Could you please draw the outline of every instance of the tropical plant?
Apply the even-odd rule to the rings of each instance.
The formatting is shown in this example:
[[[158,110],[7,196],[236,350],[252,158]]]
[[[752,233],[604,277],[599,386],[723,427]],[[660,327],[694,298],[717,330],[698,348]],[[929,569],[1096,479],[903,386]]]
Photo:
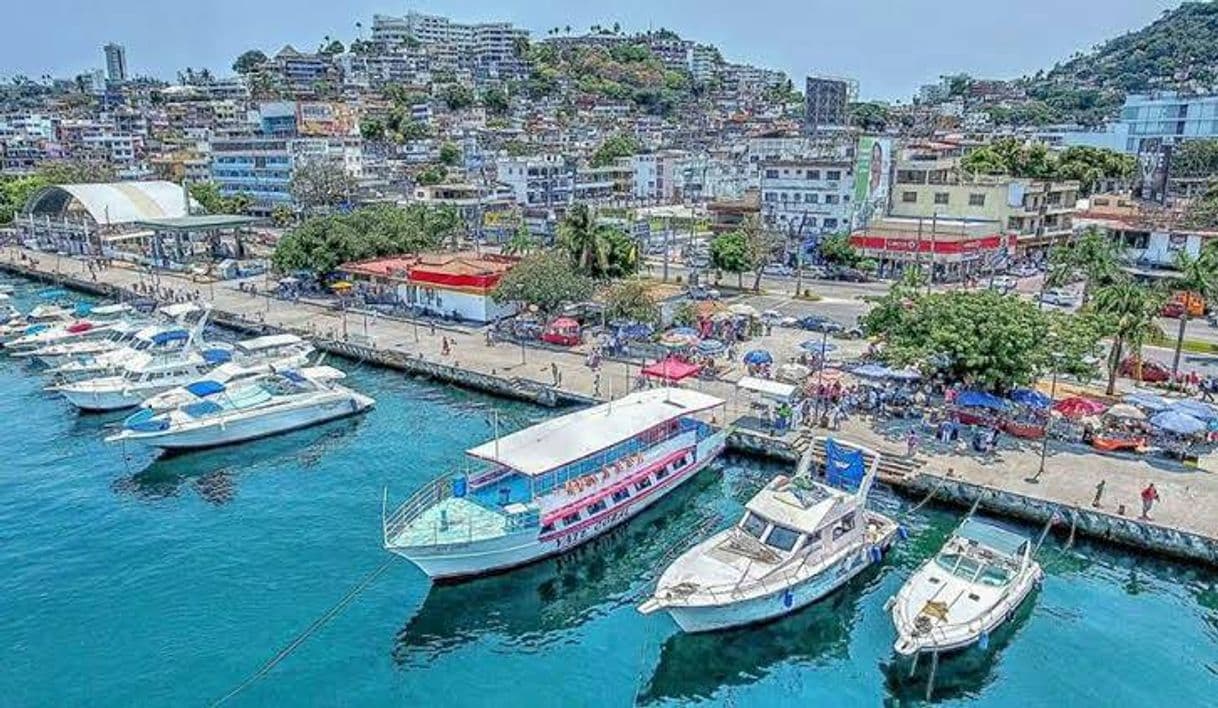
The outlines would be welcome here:
[[[746,237],[743,232],[733,231],[721,234],[712,239],[709,248],[711,264],[718,270],[737,275],[737,288],[743,289],[743,273],[749,270],[751,265],[748,255],[748,249]]]
[[[824,261],[830,264],[853,268],[857,268],[864,259],[863,255],[851,244],[848,236],[844,234],[838,234],[821,239],[819,246],[819,254]]]
[[[1173,288],[1184,292],[1187,299],[1196,296],[1206,300],[1212,299],[1218,292],[1218,248],[1213,241],[1207,243],[1198,256],[1194,257],[1183,251],[1178,253],[1175,264],[1178,274],[1171,282]],[[1178,371],[1190,309],[1187,305],[1181,311],[1172,366],[1173,375]]]
[[[559,226],[559,244],[569,255],[576,268],[584,274],[594,277],[619,276],[633,272],[637,269],[638,261],[637,244],[627,235],[615,228],[598,222],[594,211],[584,204],[577,204],[571,208]]]
[[[503,254],[521,256],[526,255],[540,248],[540,242],[528,229],[524,224],[520,224],[514,231],[511,237],[503,246]]]
[[[254,49],[241,53],[233,63],[232,68],[235,73],[243,75],[248,74],[260,67],[268,61],[267,56],[260,50]]]
[[[492,299],[499,303],[513,302],[523,306],[534,306],[543,313],[553,313],[567,303],[586,301],[593,293],[594,283],[590,278],[573,270],[568,259],[562,254],[551,252],[538,252],[525,257],[504,275],[492,294]]]
[[[1123,276],[1096,290],[1094,294],[1093,307],[1095,313],[1105,319],[1112,339],[1108,357],[1108,375],[1107,394],[1114,395],[1116,380],[1122,361],[1126,354],[1133,356],[1140,364],[1143,344],[1161,333],[1155,321],[1167,296],[1162,290],[1137,283],[1127,276]]]
[[[1085,278],[1081,301],[1084,306],[1089,302],[1092,291],[1112,282],[1122,274],[1123,255],[1118,244],[1105,233],[1093,225],[1068,244],[1054,249],[1050,253],[1046,284],[1057,287],[1069,282],[1079,274]]]
[[[295,213],[291,207],[285,204],[278,204],[273,207],[271,215],[271,220],[276,226],[285,227],[291,224],[295,218]]]
[[[413,204],[403,209],[388,205],[380,205],[358,209],[349,214],[318,216],[311,217],[288,232],[277,244],[272,257],[273,266],[280,272],[307,270],[324,277],[344,263],[406,253],[413,253],[438,247],[454,228],[454,217],[445,210],[421,204]]]
[[[294,201],[306,211],[327,211],[335,208],[345,202],[351,202],[358,189],[358,182],[341,165],[322,160],[311,160],[294,167],[289,187]]]
[[[592,167],[599,167],[611,165],[616,159],[633,155],[640,150],[640,145],[634,137],[626,134],[619,133],[605,139],[598,147],[591,157],[590,163]]]
[[[652,324],[658,323],[660,319],[659,308],[646,283],[637,279],[629,279],[614,284],[605,292],[605,315],[610,320],[627,320]]]
[[[451,142],[446,142],[442,144],[439,153],[439,161],[446,166],[456,166],[460,160],[461,154],[460,148],[455,144]]]

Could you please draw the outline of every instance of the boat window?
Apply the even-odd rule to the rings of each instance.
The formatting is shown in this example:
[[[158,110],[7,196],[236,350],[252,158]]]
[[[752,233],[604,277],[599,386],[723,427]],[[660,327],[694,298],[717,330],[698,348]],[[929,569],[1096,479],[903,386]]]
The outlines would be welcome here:
[[[821,543],[822,537],[822,533],[819,529],[808,536],[807,545],[811,547],[816,547]]]
[[[612,498],[615,503],[620,503],[624,501],[630,497],[630,493],[628,489],[623,488],[616,491],[612,494]]]
[[[555,527],[553,523],[549,523],[541,527],[540,533],[543,534],[554,531]]]
[[[636,491],[642,491],[646,489],[652,485],[651,478],[645,477],[637,482],[635,485]]]
[[[982,584],[997,587],[1005,585],[1010,581],[1010,574],[1006,568],[995,565],[987,565],[984,569],[979,579]]]
[[[841,521],[841,526],[844,531],[851,531],[855,526],[855,516],[853,512],[844,516]]]
[[[749,511],[740,524],[740,528],[749,535],[760,540],[769,523],[763,518]]]
[[[586,507],[587,513],[591,515],[604,511],[607,507],[607,502],[603,499],[601,499]]]
[[[663,479],[671,473],[671,469],[668,467],[666,467],[661,469],[656,472],[656,479],[659,480]]]
[[[769,546],[785,551],[789,551],[793,549],[797,542],[801,534],[797,531],[778,525],[774,525],[765,542]]]
[[[562,518],[562,522],[564,526],[569,526],[576,523],[580,520],[580,514],[578,511],[571,514],[567,515]]]

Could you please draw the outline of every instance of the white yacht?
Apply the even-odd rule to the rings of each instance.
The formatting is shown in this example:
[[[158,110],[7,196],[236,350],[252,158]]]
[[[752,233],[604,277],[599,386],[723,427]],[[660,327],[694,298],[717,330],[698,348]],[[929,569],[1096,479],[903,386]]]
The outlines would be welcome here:
[[[14,352],[14,356],[27,358],[39,365],[48,368],[53,368],[70,361],[91,357],[128,346],[135,342],[135,337],[144,327],[144,323],[133,321],[119,321],[110,326],[104,336],[96,338],[54,343],[34,349],[18,352]]]
[[[791,613],[820,599],[879,561],[899,531],[893,520],[865,508],[880,459],[878,453],[829,440],[825,442],[828,454],[823,481],[809,477],[811,445],[793,479],[779,475],[748,502],[741,521],[685,552],[663,572],[654,595],[638,608],[644,615],[663,610],[686,632],[712,631],[769,620]],[[868,467],[864,455],[872,457]]]
[[[640,392],[556,418],[468,450],[467,455],[485,463],[478,471],[442,477],[426,485],[390,514],[383,508],[383,544],[389,551],[407,558],[433,579],[464,577],[505,570],[570,550],[622,524],[693,477],[723,450],[727,431],[717,427],[715,410],[725,403],[720,399],[688,389],[660,388]]]
[[[5,344],[6,351],[13,357],[30,357],[36,350],[59,345],[78,342],[101,340],[108,337],[118,322],[84,320],[74,320],[13,339]]]
[[[54,326],[71,320],[73,313],[71,309],[53,305],[43,304],[35,307],[27,314],[7,322],[0,327],[0,344],[4,344],[15,339],[31,334],[50,329]]]
[[[896,653],[905,656],[915,656],[920,653],[939,653],[962,649],[977,643],[985,645],[991,633],[1011,617],[1042,579],[1042,570],[1032,557],[1031,543],[1025,535],[990,521],[969,517],[962,523],[938,554],[920,567],[888,603],[898,636],[894,646]]]
[[[220,344],[212,344],[210,349],[199,350],[187,349],[176,354],[162,357],[143,352],[125,365],[121,373],[51,386],[50,390],[58,391],[72,404],[82,411],[114,411],[137,406],[147,398],[196,380],[217,366],[231,360],[231,350]]]
[[[60,364],[44,371],[57,384],[120,373],[126,364],[131,363],[144,354],[161,357],[177,354],[192,343],[192,332],[177,325],[154,325],[138,329],[126,344],[116,349],[94,353],[75,353]]]
[[[308,354],[302,354],[272,361],[247,364],[236,361],[226,363],[213,370],[203,377],[188,384],[151,397],[141,403],[141,408],[159,412],[171,410],[198,400],[200,389],[208,390],[218,384],[229,390],[249,382],[261,379],[285,370],[296,369],[307,365]],[[311,380],[322,382],[340,379],[346,376],[339,370],[319,365],[308,369]],[[328,377],[333,374],[338,374],[332,379]]]
[[[107,442],[130,441],[164,449],[197,449],[237,443],[299,429],[364,412],[375,404],[373,399],[336,384],[344,374],[330,366],[299,369],[288,369],[230,386],[214,381],[198,381],[187,387],[195,399],[172,410],[158,413],[146,408],[128,417],[121,432],[108,438]]]

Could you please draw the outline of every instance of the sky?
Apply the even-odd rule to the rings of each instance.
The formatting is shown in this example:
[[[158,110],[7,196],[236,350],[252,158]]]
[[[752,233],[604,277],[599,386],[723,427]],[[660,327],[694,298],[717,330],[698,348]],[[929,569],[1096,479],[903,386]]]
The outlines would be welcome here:
[[[362,21],[366,35],[373,14],[402,15],[409,9],[446,15],[461,21],[507,20],[531,30],[537,39],[553,26],[621,25],[628,31],[667,27],[690,39],[718,45],[726,59],[786,70],[799,86],[808,73],[857,78],[863,99],[907,100],[919,85],[935,81],[942,74],[964,72],[983,77],[1010,78],[1047,67],[1105,39],[1148,24],[1180,0],[864,0],[616,0],[611,3],[573,3],[562,0],[433,0],[417,3],[365,0],[314,3],[300,0],[206,0],[187,4],[154,0],[15,0],[5,12],[7,31],[0,47],[0,76],[71,76],[104,65],[101,46],[110,40],[127,46],[129,73],[172,80],[177,70],[190,66],[228,75],[233,59],[245,49],[260,48],[270,55],[289,42],[301,50],[315,49],[325,35],[348,41],[356,36],[355,21]]]

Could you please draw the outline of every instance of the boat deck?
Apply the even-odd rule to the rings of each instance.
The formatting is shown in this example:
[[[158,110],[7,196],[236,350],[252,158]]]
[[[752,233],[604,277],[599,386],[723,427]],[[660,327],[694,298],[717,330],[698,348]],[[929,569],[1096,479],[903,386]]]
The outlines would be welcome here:
[[[450,497],[427,509],[403,528],[395,537],[389,540],[394,546],[416,546],[461,543],[498,537],[506,534],[506,516],[495,512],[465,498]],[[442,529],[441,516],[446,517],[446,526]]]

